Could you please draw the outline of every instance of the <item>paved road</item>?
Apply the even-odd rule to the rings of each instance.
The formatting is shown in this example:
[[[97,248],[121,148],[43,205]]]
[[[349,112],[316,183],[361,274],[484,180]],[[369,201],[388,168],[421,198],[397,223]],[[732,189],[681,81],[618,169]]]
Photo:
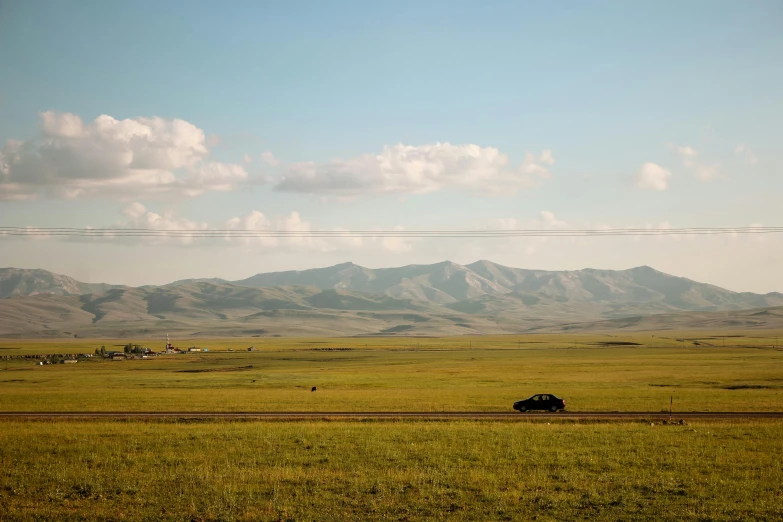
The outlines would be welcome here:
[[[457,419],[479,420],[483,419],[496,420],[524,421],[540,419],[604,419],[608,420],[669,419],[668,412],[569,412],[556,413],[542,412],[519,413],[515,412],[0,412],[0,419],[230,419],[279,420],[357,419],[425,419],[440,420]],[[778,412],[674,412],[671,418],[692,420],[701,419],[783,419],[783,411]]]

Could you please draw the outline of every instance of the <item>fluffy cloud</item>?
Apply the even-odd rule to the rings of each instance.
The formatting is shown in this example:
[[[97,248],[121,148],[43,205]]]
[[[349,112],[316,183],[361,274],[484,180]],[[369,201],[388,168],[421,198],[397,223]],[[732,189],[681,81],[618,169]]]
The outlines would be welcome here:
[[[320,252],[330,252],[363,248],[399,253],[410,251],[416,239],[385,237],[362,237],[338,234],[347,230],[336,228],[329,231],[337,234],[332,237],[320,237],[311,234],[315,229],[294,210],[289,215],[269,217],[259,211],[253,211],[245,215],[232,218],[213,226],[178,216],[171,212],[157,213],[148,209],[140,203],[135,202],[122,209],[124,219],[114,224],[114,229],[142,229],[161,233],[153,236],[123,236],[121,232],[107,236],[102,236],[101,241],[110,240],[125,243],[167,244],[185,246],[219,242],[224,246],[258,247],[280,251],[301,252],[305,251]],[[284,236],[253,235],[252,232],[279,232],[302,233]],[[393,230],[404,230],[400,226]]]
[[[716,163],[711,164],[703,163],[699,158],[699,153],[691,147],[687,146],[679,146],[674,144],[670,144],[670,148],[681,158],[685,167],[693,171],[700,180],[705,181],[709,181],[717,177],[719,165]]]
[[[758,160],[757,156],[744,144],[740,144],[735,147],[734,151],[735,155],[742,159],[742,160],[746,165],[751,166],[757,164]]]
[[[691,160],[695,159],[698,155],[697,151],[691,147],[687,146],[679,146],[672,144],[671,147],[678,155],[687,160],[689,159]]]
[[[407,253],[413,251],[413,243],[420,241],[420,238],[392,237],[386,236],[388,237],[376,238],[375,241],[380,240],[380,243],[383,249],[391,253],[398,254]],[[393,230],[397,231],[405,231],[404,227],[397,226]]]
[[[656,190],[660,191],[668,189],[669,184],[669,179],[671,176],[671,172],[655,163],[647,162],[639,170],[635,176],[635,183],[638,188],[648,190]]]
[[[529,220],[521,220],[514,218],[501,218],[490,221],[488,226],[484,227],[485,230],[500,230],[504,231],[521,230],[554,230],[561,229],[569,225],[567,222],[557,219],[556,215],[551,211],[541,210],[538,218]],[[552,239],[544,236],[529,236],[527,237],[509,237],[503,238],[503,242],[509,244],[524,244],[524,254],[533,254],[537,252],[539,247]]]
[[[540,221],[548,227],[561,227],[566,226],[566,222],[557,219],[554,213],[547,211],[542,210],[540,213]]]
[[[261,159],[270,166],[275,167],[279,166],[280,162],[274,155],[271,151],[267,150],[261,154]]]
[[[551,150],[545,150],[538,156],[528,153],[520,166],[511,167],[507,156],[495,148],[475,145],[452,145],[448,143],[437,143],[432,145],[413,146],[400,144],[385,147],[379,155],[368,154],[345,160],[338,160],[322,164],[307,162],[292,165],[277,186],[277,190],[305,193],[314,193],[344,197],[353,197],[365,194],[421,194],[456,187],[476,192],[512,194],[521,189],[533,186],[550,176],[547,167],[555,163]]]
[[[49,112],[40,113],[40,136],[27,142],[11,140],[0,151],[0,199],[30,199],[42,194],[70,198],[92,195],[108,195],[123,197],[172,193],[193,196],[215,190],[230,190],[249,177],[243,166],[210,161],[205,132],[187,121],[154,117],[119,120],[104,114],[86,124],[76,114]]]
[[[128,220],[120,225],[120,228],[129,228],[162,231],[185,231],[177,240],[184,244],[189,244],[193,242],[194,238],[186,232],[193,232],[207,230],[208,226],[204,223],[200,223],[176,216],[170,212],[164,213],[163,215],[150,211],[137,201],[128,206],[123,210],[123,214]],[[152,238],[152,241],[158,243],[167,241],[170,239],[164,236],[159,238]]]

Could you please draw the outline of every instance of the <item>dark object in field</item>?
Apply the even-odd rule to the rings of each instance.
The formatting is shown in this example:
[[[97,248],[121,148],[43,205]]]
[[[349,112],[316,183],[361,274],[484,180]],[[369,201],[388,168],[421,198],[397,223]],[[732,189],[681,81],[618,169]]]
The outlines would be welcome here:
[[[311,392],[313,392],[317,391],[317,389],[314,385],[311,389]]]
[[[253,369],[253,365],[249,365],[245,366],[234,367],[216,368],[194,369],[174,370],[182,373],[194,373],[217,372],[225,372],[242,371],[249,370]]]
[[[534,410],[542,410],[554,412],[565,409],[565,401],[552,394],[537,394],[523,400],[518,401],[513,404],[513,409],[523,412]]]

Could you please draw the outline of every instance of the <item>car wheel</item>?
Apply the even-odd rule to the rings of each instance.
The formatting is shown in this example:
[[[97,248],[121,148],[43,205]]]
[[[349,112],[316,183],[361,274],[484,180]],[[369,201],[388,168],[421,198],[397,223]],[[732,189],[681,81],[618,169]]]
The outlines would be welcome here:
[[[519,410],[517,410],[521,413],[523,413],[527,411],[527,408],[524,406],[520,406]]]
[[[555,407],[554,405],[550,407],[550,411],[554,413],[557,412],[558,409],[556,405]]]

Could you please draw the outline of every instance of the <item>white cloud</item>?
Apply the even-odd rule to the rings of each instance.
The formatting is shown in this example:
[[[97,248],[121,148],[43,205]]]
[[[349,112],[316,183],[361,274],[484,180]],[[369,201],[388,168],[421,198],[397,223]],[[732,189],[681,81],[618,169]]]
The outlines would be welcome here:
[[[693,167],[696,174],[699,179],[703,181],[709,181],[716,178],[718,174],[718,164],[713,164],[711,165],[698,165]]]
[[[760,243],[764,243],[767,239],[767,235],[763,233],[758,232],[754,232],[750,234],[750,238],[755,242]],[[748,227],[755,228],[760,228],[764,226],[762,223],[751,223]]]
[[[758,160],[757,156],[750,149],[746,144],[740,144],[735,147],[734,151],[735,155],[741,158],[746,165],[751,166],[757,164]]]
[[[566,222],[557,219],[554,213],[547,211],[542,210],[540,213],[540,221],[544,223],[547,227],[561,227],[566,226]]]
[[[635,183],[638,188],[648,190],[656,190],[660,191],[668,189],[669,184],[669,179],[672,175],[670,171],[654,163],[647,162],[640,168],[635,177]]]
[[[261,154],[261,158],[264,162],[273,167],[277,167],[280,163],[280,162],[274,155],[271,151],[267,150]]]
[[[567,226],[567,222],[557,219],[557,217],[552,211],[541,210],[537,219],[523,220],[509,217],[493,219],[487,225],[480,228],[480,230],[501,230],[506,231],[532,229],[555,229]]]
[[[454,187],[482,193],[512,194],[523,188],[534,186],[550,176],[546,165],[552,165],[555,160],[550,150],[545,150],[538,156],[528,153],[520,166],[510,167],[508,157],[495,148],[475,145],[452,145],[448,143],[437,143],[432,145],[413,146],[400,144],[384,147],[379,155],[368,154],[345,160],[335,160],[330,163],[321,164],[309,162],[292,165],[277,186],[277,190],[305,193],[314,193],[342,197],[353,197],[366,194],[421,194]]]
[[[552,230],[561,229],[569,225],[567,222],[557,219],[556,215],[551,211],[541,210],[538,218],[529,220],[520,220],[512,217],[494,219],[489,222],[487,226],[482,227],[483,230],[500,230],[504,231],[523,230]],[[539,246],[548,242],[551,238],[544,236],[522,236],[518,237],[507,237],[502,240],[508,244],[524,244],[524,253],[530,255],[535,254],[538,250]],[[475,240],[469,243],[475,244]]]
[[[139,202],[132,202],[121,210],[122,218],[107,227],[85,227],[90,230],[99,230],[101,234],[72,236],[55,236],[39,233],[18,238],[30,240],[59,239],[70,242],[111,243],[130,245],[144,245],[190,247],[196,246],[215,247],[234,247],[252,250],[259,249],[269,253],[298,253],[379,252],[398,254],[411,252],[420,239],[415,237],[396,237],[353,234],[345,228],[315,228],[295,210],[286,215],[268,216],[257,210],[213,224],[189,219],[171,211],[155,212]],[[396,231],[404,231],[405,227],[397,226],[390,229]],[[328,231],[329,235],[317,234]],[[387,229],[372,229],[381,232]],[[7,234],[0,231],[0,237]],[[278,231],[286,234],[277,235]]]
[[[195,238],[187,232],[207,231],[208,227],[205,223],[194,222],[188,219],[175,216],[172,212],[167,212],[162,215],[151,211],[138,202],[134,202],[123,209],[123,214],[128,220],[119,227],[122,228],[136,228],[160,231],[181,231],[174,241],[184,244],[192,244]],[[171,238],[163,236],[154,238],[145,238],[146,242],[157,243],[172,242]]]
[[[413,249],[413,243],[417,239],[413,239],[401,237],[380,237],[382,247],[389,252],[397,254],[411,252]],[[404,227],[397,226],[392,230],[401,231],[405,230]]]
[[[709,164],[704,163],[699,160],[699,153],[691,147],[687,146],[680,146],[673,144],[668,145],[682,160],[685,167],[693,171],[700,180],[705,181],[709,181],[716,178],[718,174],[719,164],[715,163]]]
[[[40,114],[40,135],[33,140],[22,142],[14,140],[7,142],[0,152],[0,199],[29,199],[44,194],[56,197],[73,198],[92,195],[109,195],[122,198],[168,193],[193,196],[212,190],[231,190],[249,176],[242,166],[210,161],[204,131],[184,120],[153,117],[119,120],[103,114],[87,125],[77,115],[48,111]]]
[[[671,146],[676,153],[683,158],[696,158],[698,155],[697,151],[691,147],[687,146],[679,146],[672,144]]]
[[[140,229],[163,232],[167,231],[176,233],[153,236],[123,236],[121,232],[95,240],[125,243],[163,244],[183,246],[195,246],[219,242],[223,246],[259,247],[275,251],[296,252],[334,252],[344,250],[355,251],[362,248],[400,253],[411,251],[415,239],[380,237],[363,237],[337,234],[333,237],[319,237],[308,234],[316,230],[296,210],[287,215],[270,217],[259,211],[252,211],[245,215],[231,218],[213,226],[178,216],[172,212],[157,213],[148,209],[139,202],[133,202],[121,210],[124,218],[112,227],[118,229]],[[284,236],[241,234],[241,232],[301,232],[303,235],[288,235]],[[332,228],[330,232],[348,232],[344,229]],[[94,240],[81,237],[75,241]],[[393,230],[404,230],[401,226]],[[209,237],[203,237],[206,232]]]

